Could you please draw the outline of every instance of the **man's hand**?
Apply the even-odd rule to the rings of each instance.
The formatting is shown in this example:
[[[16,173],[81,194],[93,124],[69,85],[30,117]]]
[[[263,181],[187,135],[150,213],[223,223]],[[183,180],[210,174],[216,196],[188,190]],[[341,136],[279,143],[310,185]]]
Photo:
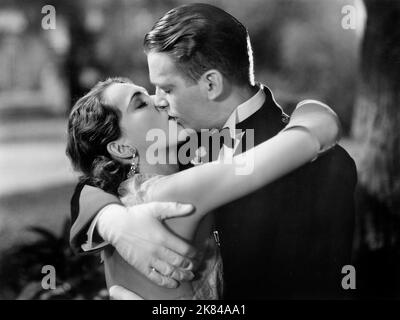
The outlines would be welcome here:
[[[128,209],[119,205],[112,205],[103,212],[99,218],[97,225],[99,234],[107,241],[112,244],[120,255],[131,265],[148,278],[158,285],[173,288],[179,285],[178,281],[186,281],[191,280],[194,276],[193,271],[193,259],[196,254],[194,247],[174,235],[163,225],[162,220],[169,218],[185,216],[191,213],[194,209],[192,205],[164,202],[153,202],[135,206]]]

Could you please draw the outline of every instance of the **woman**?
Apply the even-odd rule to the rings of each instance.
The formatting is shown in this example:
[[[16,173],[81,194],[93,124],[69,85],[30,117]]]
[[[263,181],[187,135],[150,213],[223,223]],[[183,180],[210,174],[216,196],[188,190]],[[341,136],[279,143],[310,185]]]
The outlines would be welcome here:
[[[190,282],[184,282],[177,288],[173,289],[158,287],[127,264],[114,249],[107,249],[103,253],[107,286],[119,285],[135,292],[146,299],[216,299],[221,296],[222,280],[222,263],[217,246],[212,236],[212,215],[208,214],[214,209],[248,194],[294,170],[300,166],[316,158],[321,151],[326,150],[335,144],[339,135],[339,125],[335,113],[327,107],[311,103],[303,105],[295,110],[287,127],[274,137],[250,150],[227,161],[212,162],[179,172],[177,164],[150,164],[146,156],[146,152],[152,143],[146,140],[146,134],[152,129],[162,129],[168,136],[169,118],[167,112],[157,109],[145,89],[136,85],[125,79],[110,79],[96,85],[91,91],[77,102],[70,114],[68,129],[68,143],[67,152],[75,168],[82,172],[84,182],[119,195],[126,206],[131,206],[150,201],[173,201],[193,204],[196,210],[191,216],[167,220],[166,224],[178,235],[193,243],[204,252],[204,257],[195,279]],[[244,161],[252,161],[254,170],[248,175],[236,175],[238,166],[243,165]],[[163,154],[176,147],[176,141],[167,141],[166,145],[159,148],[158,153]]]

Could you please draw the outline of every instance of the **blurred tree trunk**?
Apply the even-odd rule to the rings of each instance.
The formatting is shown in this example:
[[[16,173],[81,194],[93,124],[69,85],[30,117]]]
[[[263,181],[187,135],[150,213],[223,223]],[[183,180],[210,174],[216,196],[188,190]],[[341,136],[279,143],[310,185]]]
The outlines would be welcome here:
[[[90,3],[85,3],[85,1],[75,0],[62,1],[58,0],[40,0],[22,1],[18,2],[14,0],[0,0],[1,7],[15,7],[27,16],[29,23],[29,28],[31,32],[42,33],[41,23],[44,15],[40,10],[46,5],[52,5],[56,10],[56,19],[63,18],[66,22],[69,35],[69,46],[65,56],[61,58],[63,71],[69,91],[70,100],[66,112],[68,114],[74,103],[80,97],[88,91],[95,83],[97,79],[91,83],[87,84],[82,81],[82,76],[86,70],[92,70],[96,72],[100,75],[105,67],[98,62],[96,55],[96,33],[89,30],[85,24],[86,15],[94,6],[94,2]]]
[[[70,43],[69,49],[66,55],[64,68],[69,88],[70,98],[69,108],[72,108],[74,103],[81,97],[90,90],[90,88],[100,79],[95,79],[91,82],[85,83],[83,79],[84,72],[90,69],[97,73],[94,75],[100,75],[103,67],[98,63],[96,55],[96,34],[90,31],[85,24],[85,17],[88,11],[92,8],[77,0],[74,1],[70,1],[63,8],[62,13],[68,23],[68,28]],[[66,111],[69,113],[70,109]]]
[[[361,77],[359,85],[359,95],[353,121],[353,133],[355,138],[363,143],[363,150],[359,165],[359,187],[356,198],[358,211],[358,226],[356,242],[356,259],[362,294],[379,297],[400,296],[399,276],[400,272],[400,247],[399,243],[400,233],[400,53],[400,1],[392,0],[364,0],[367,12],[367,21],[361,53]]]

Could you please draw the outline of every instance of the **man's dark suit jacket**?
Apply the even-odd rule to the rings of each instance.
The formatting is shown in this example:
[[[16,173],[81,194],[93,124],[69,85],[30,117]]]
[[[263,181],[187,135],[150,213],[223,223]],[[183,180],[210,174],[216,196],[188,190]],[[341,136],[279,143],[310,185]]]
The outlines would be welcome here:
[[[342,267],[351,263],[352,244],[355,214],[353,196],[357,178],[354,161],[342,147],[336,146],[318,158],[275,182],[251,194],[218,209],[216,215],[224,267],[225,299],[324,298],[344,298],[346,293],[341,287]],[[71,202],[72,225],[71,234],[71,246],[77,250],[86,239],[85,234],[88,226],[100,208],[114,201],[113,197],[101,190],[92,188],[80,197],[82,186],[78,186]],[[275,135],[287,124],[287,117],[276,103],[268,88],[264,88],[266,100],[263,106],[256,113],[237,125],[237,129],[254,129],[255,146]]]

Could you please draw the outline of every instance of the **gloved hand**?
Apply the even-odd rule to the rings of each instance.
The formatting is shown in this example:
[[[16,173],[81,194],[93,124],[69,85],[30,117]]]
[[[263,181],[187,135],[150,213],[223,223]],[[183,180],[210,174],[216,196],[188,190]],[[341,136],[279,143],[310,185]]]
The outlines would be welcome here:
[[[170,232],[162,223],[164,219],[184,216],[190,214],[194,209],[192,205],[183,204],[168,202],[154,202],[138,205],[128,208],[113,203],[104,209],[98,219],[97,225],[97,229],[100,235],[107,241],[112,244],[123,259],[156,284],[171,288],[175,288],[179,285],[178,281],[190,281],[194,276],[193,272],[194,260],[196,253],[195,248]]]

